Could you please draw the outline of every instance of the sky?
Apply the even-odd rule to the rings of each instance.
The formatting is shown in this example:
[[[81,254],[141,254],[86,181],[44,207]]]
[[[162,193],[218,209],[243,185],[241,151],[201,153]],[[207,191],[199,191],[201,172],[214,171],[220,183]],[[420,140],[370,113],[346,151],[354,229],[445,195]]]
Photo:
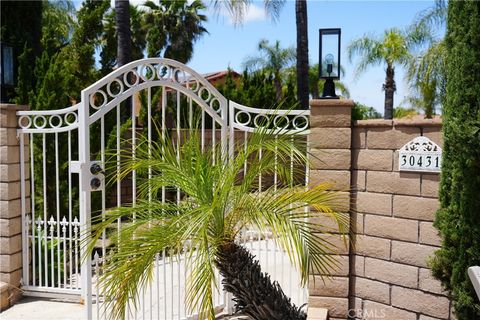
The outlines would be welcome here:
[[[434,0],[401,1],[395,0],[374,1],[316,0],[307,0],[308,21],[309,55],[310,64],[319,63],[319,28],[341,28],[341,64],[346,73],[342,80],[349,90],[351,99],[375,108],[379,112],[384,113],[384,93],[381,89],[385,79],[385,65],[373,66],[367,71],[356,77],[355,73],[356,59],[350,62],[345,49],[351,41],[366,34],[381,36],[384,30],[394,27],[405,28],[411,24],[419,13],[434,6]],[[214,12],[211,5],[212,0],[203,0],[208,5],[205,13],[209,19],[203,26],[209,31],[195,43],[193,57],[188,65],[201,74],[224,70],[229,67],[238,72],[243,72],[243,63],[247,57],[257,55],[259,41],[264,38],[273,44],[278,39],[282,47],[296,46],[295,0],[286,0],[277,22],[272,22],[265,14],[262,0],[251,0],[251,4],[245,16],[243,25],[236,27],[226,11]],[[394,97],[394,106],[409,106],[405,101],[409,93],[408,86],[404,78],[405,73],[401,66],[394,69],[397,90]],[[141,5],[146,0],[129,0],[132,5]],[[443,36],[445,30],[437,29],[437,36]],[[74,0],[76,7],[80,7],[82,0]],[[113,8],[115,0],[110,0]]]
[[[342,28],[341,51],[341,63],[347,73],[341,80],[346,84],[350,91],[351,99],[373,107],[383,113],[384,103],[384,93],[381,88],[385,78],[384,66],[377,66],[362,74],[358,77],[354,77],[355,59],[350,64],[346,52],[346,48],[351,41],[366,34],[381,35],[385,29],[394,27],[403,28],[411,24],[418,13],[434,5],[434,1],[346,1],[312,0],[308,2],[308,27],[310,64],[318,63],[319,47],[319,28]],[[243,71],[242,64],[248,56],[256,55],[258,43],[261,39],[267,39],[272,43],[278,39],[282,47],[296,46],[295,1],[287,0],[281,12],[279,20],[275,23],[269,20],[265,15],[262,1],[253,1],[242,26],[234,26],[230,17],[226,13],[214,14],[211,9],[207,11],[208,21],[205,26],[209,33],[197,41],[194,48],[194,55],[188,65],[198,72],[203,73],[225,70],[229,67],[238,72]],[[404,72],[397,66],[395,76],[397,84],[397,91],[394,98],[394,106],[405,105],[404,99],[408,92],[408,88],[404,80]],[[443,30],[438,30],[439,35],[443,35]]]

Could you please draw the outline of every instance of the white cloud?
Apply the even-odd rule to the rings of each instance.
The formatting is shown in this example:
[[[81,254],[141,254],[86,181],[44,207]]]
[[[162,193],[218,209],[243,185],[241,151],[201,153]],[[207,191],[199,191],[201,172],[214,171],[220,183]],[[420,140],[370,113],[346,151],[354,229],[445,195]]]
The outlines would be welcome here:
[[[247,9],[244,18],[244,23],[256,21],[265,21],[267,18],[267,16],[264,8],[251,4]]]
[[[245,24],[251,22],[259,21],[263,21],[267,20],[267,15],[264,8],[256,5],[252,3],[248,6],[244,7],[244,14],[242,24]],[[235,20],[234,18],[225,6],[220,7],[218,11],[214,10],[213,6],[209,6],[208,10],[212,16],[216,16],[217,14],[228,21],[228,24],[235,25]]]

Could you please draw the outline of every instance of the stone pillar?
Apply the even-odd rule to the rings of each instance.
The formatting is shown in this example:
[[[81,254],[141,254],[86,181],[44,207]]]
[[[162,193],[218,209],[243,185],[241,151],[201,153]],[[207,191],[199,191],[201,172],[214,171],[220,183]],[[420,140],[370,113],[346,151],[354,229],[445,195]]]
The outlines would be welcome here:
[[[1,300],[1,310],[7,308],[20,298],[20,284],[22,276],[22,233],[20,165],[20,144],[17,138],[17,119],[16,112],[19,110],[27,110],[28,106],[23,106],[7,104],[0,104],[0,278]],[[29,179],[28,154],[28,139],[25,139],[25,178]],[[26,199],[26,212],[29,212],[30,203],[29,194],[30,189],[27,179],[25,185]]]
[[[311,128],[310,139],[311,152],[313,157],[310,175],[310,184],[314,185],[324,182],[332,182],[332,189],[339,191],[339,199],[334,208],[349,220],[350,205],[351,165],[351,110],[353,106],[353,100],[337,99],[323,100],[319,99],[310,101],[311,109],[310,124]],[[328,309],[329,319],[344,319],[348,318],[349,300],[350,270],[349,247],[345,245],[338,229],[330,218],[326,218],[324,223],[334,229],[333,234],[325,235],[326,239],[336,246],[334,252],[340,266],[335,270],[331,270],[332,277],[328,278],[324,277],[324,283],[319,274],[312,275],[309,290],[309,309],[320,308]],[[350,230],[348,225],[345,231]]]

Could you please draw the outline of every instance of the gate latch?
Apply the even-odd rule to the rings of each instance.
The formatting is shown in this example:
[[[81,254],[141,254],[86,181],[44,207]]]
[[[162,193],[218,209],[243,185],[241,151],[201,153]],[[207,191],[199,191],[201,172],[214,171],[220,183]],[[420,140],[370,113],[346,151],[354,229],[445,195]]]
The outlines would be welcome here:
[[[91,191],[99,191],[103,189],[104,187],[105,173],[101,161],[91,161],[89,170],[91,175],[90,184]]]

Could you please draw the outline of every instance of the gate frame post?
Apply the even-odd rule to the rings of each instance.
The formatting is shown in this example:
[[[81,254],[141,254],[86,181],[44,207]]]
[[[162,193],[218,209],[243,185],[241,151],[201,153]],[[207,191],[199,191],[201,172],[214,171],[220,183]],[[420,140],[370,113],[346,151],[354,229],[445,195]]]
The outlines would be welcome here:
[[[89,172],[90,156],[89,111],[88,97],[84,89],[81,94],[81,102],[78,109],[79,120],[78,124],[79,170],[79,186],[80,232],[82,239],[82,244],[80,249],[81,255],[81,280],[82,302],[85,306],[85,315],[86,319],[92,319],[92,280],[91,282],[92,272],[91,256],[86,247],[87,241],[90,237],[89,232],[91,224],[91,197],[89,183],[88,179],[90,178]]]

